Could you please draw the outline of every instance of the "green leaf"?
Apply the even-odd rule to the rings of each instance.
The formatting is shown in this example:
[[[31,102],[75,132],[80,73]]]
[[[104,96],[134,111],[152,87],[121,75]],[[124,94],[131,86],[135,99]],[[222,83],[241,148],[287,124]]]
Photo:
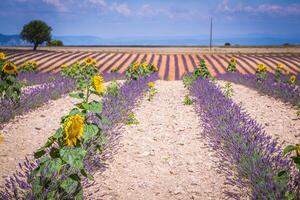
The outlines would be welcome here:
[[[39,149],[34,153],[34,157],[37,159],[44,155],[46,153],[45,150],[51,146],[54,142],[55,141],[54,137],[49,137],[45,145]]]
[[[73,116],[77,114],[81,113],[79,109],[78,108],[74,108],[70,111],[69,116]]]
[[[101,103],[96,101],[93,101],[89,103],[82,103],[82,107],[88,111],[95,113],[101,113],[102,111],[102,105]]]
[[[92,180],[93,182],[94,178],[94,177],[85,171],[85,169],[83,169],[80,171],[82,175],[90,180]]]
[[[75,200],[82,200],[83,198],[83,191],[82,190],[75,196]]]
[[[59,156],[59,149],[58,149],[54,147],[52,148],[51,149],[49,154],[51,157],[52,158],[59,158],[60,154]]]
[[[63,161],[69,164],[70,166],[80,170],[83,169],[83,160],[85,156],[86,152],[84,149],[80,148],[70,148],[66,147],[60,150],[60,155]]]
[[[34,158],[37,159],[41,157],[46,153],[45,150],[41,149],[42,150],[36,150],[38,151],[34,152]]]
[[[99,130],[99,129],[96,125],[90,124],[86,125],[85,124],[83,138],[84,139],[84,143],[85,143],[98,134]]]
[[[59,139],[59,138],[63,137],[63,129],[61,128],[59,128],[53,136],[55,139]]]
[[[79,184],[79,182],[72,179],[68,177],[68,178],[63,181],[60,186],[63,189],[69,194],[75,192],[78,184]]]
[[[84,93],[80,92],[78,93],[70,93],[69,96],[75,98],[79,99],[83,99],[84,97]]]
[[[293,145],[289,145],[283,150],[283,154],[286,155],[286,154],[295,150],[296,150],[296,147]]]

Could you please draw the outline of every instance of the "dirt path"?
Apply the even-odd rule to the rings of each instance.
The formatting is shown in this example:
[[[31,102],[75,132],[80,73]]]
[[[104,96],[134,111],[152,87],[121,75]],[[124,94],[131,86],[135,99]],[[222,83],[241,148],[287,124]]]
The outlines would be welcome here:
[[[17,117],[6,124],[1,132],[3,132],[4,138],[4,142],[0,144],[0,184],[1,186],[5,178],[13,173],[17,168],[18,163],[24,161],[26,155],[30,157],[33,155],[33,152],[44,144],[49,136],[54,133],[59,126],[61,116],[66,115],[73,106],[75,102],[74,100],[67,96],[65,96],[57,100],[48,102],[48,103],[35,110],[25,114]]]
[[[279,139],[280,142],[283,142],[283,146],[284,145],[300,143],[300,119],[296,115],[296,110],[289,105],[285,104],[279,100],[273,98],[268,96],[259,94],[257,91],[248,88],[242,85],[233,84],[234,95],[232,98],[234,102],[241,105],[250,115],[252,117],[257,120],[257,122],[264,126],[266,132],[274,137]],[[223,83],[220,85],[224,85]]]
[[[95,175],[96,184],[85,191],[89,196],[90,199],[129,199],[133,200],[140,199],[223,199],[222,192],[224,185],[222,177],[215,171],[213,162],[212,153],[200,137],[201,130],[198,118],[194,111],[192,106],[186,106],[182,103],[184,96],[187,91],[184,89],[181,81],[174,81],[170,82],[162,81],[157,81],[156,86],[159,92],[151,102],[145,98],[135,112],[137,118],[140,124],[133,126],[124,126],[123,135],[120,142],[121,147],[106,171]]]

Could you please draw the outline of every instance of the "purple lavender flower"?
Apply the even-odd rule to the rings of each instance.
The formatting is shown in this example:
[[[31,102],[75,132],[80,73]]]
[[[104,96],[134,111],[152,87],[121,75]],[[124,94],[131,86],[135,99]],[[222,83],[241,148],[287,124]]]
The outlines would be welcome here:
[[[215,150],[215,154],[219,161],[218,166],[219,171],[226,176],[226,183],[235,187],[235,191],[227,191],[226,194],[231,198],[238,199],[242,198],[261,199],[284,199],[285,192],[293,190],[291,186],[276,179],[277,174],[283,170],[287,170],[294,171],[288,158],[284,158],[281,151],[281,146],[270,136],[266,134],[262,127],[254,120],[239,106],[223,95],[219,87],[207,80],[199,79],[193,83],[190,92],[194,99],[195,103],[195,109],[200,117],[205,130],[202,134],[207,138],[211,147]]]

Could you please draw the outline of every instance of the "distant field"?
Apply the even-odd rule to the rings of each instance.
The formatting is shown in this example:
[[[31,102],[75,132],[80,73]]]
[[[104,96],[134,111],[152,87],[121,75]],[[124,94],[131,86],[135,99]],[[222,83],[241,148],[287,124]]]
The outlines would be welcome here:
[[[31,60],[37,61],[40,72],[58,72],[62,64],[70,64],[83,59],[89,56],[96,60],[99,67],[102,72],[108,72],[113,68],[117,68],[119,73],[124,73],[128,65],[137,61],[144,61],[157,65],[159,69],[159,76],[165,80],[180,80],[185,72],[192,72],[197,65],[201,58],[205,58],[210,72],[215,76],[225,73],[226,68],[228,64],[228,60],[233,56],[238,60],[237,65],[238,70],[243,74],[250,73],[254,73],[256,68],[259,63],[265,64],[270,72],[274,72],[278,63],[283,64],[286,69],[290,70],[292,74],[299,74],[300,70],[300,49],[288,47],[286,48],[278,48],[274,47],[270,48],[265,47],[261,48],[214,48],[211,53],[208,48],[194,47],[195,48],[181,47],[177,48],[173,47],[154,48],[142,47],[79,47],[65,47],[61,48],[41,48],[44,49],[35,52],[24,48],[15,49],[11,48],[0,49],[2,51],[6,53],[8,58],[19,65],[26,61]]]

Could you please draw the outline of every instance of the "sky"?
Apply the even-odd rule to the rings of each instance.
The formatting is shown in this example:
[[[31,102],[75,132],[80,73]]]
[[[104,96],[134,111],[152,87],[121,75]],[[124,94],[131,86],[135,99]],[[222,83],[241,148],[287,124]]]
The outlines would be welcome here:
[[[62,36],[97,36],[103,38],[116,38],[137,37],[135,38],[155,37],[159,38],[166,37],[175,37],[198,36],[209,35],[209,30],[210,18],[213,18],[214,35],[218,37],[228,37],[262,35],[267,36],[290,37],[300,37],[300,0],[253,0],[251,1],[223,0],[122,0],[17,0],[0,0],[0,33],[5,34],[19,34],[22,29],[23,25],[34,19],[39,19],[44,21],[53,28],[53,35]]]

